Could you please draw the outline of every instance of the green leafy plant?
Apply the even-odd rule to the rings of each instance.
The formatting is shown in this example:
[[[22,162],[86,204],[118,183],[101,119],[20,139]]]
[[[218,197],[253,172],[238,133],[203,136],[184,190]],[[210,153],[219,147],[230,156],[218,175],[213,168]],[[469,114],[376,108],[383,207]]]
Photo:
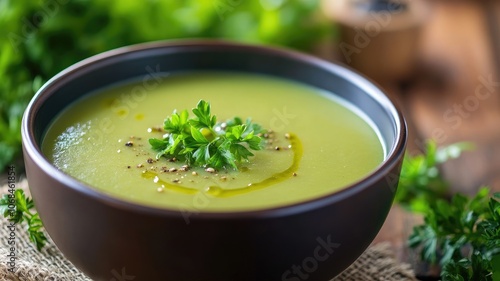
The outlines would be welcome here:
[[[23,190],[17,189],[11,194],[4,194],[0,201],[0,213],[12,223],[17,224],[24,222],[27,224],[27,231],[30,239],[39,251],[43,248],[46,243],[47,239],[42,229],[43,225],[37,212],[32,213],[31,211],[34,207],[33,200],[25,195]]]
[[[165,119],[164,128],[167,133],[163,139],[150,138],[149,142],[154,150],[158,151],[157,158],[164,156],[171,158],[175,158],[193,165],[207,167],[211,167],[216,169],[229,168],[237,169],[237,164],[243,160],[246,160],[254,154],[248,149],[257,150],[263,149],[264,139],[259,136],[265,132],[260,125],[253,123],[248,118],[245,124],[241,119],[237,117],[222,123],[217,123],[217,117],[211,114],[211,108],[209,103],[201,99],[192,111],[196,117],[190,118],[187,110],[183,110],[180,114],[175,111],[172,115]]]
[[[401,171],[400,179],[397,192],[395,198],[395,202],[412,211],[423,213],[429,208],[429,203],[437,199],[446,197],[449,191],[449,184],[442,176],[439,170],[439,165],[453,159],[457,158],[465,151],[473,149],[473,145],[465,142],[452,144],[442,148],[438,148],[436,143],[431,140],[426,143],[426,148],[425,153],[413,156],[406,153]]]
[[[414,248],[422,247],[421,256],[422,260],[435,264],[439,263],[442,267],[442,280],[493,280],[493,266],[492,259],[500,254],[500,201],[499,203],[500,193],[495,194],[493,198],[489,198],[489,189],[481,188],[474,198],[468,198],[460,194],[454,195],[451,201],[439,200],[432,202],[425,214],[425,224],[415,227],[413,232],[409,239],[409,245]],[[498,273],[500,268],[495,268]]]
[[[420,249],[421,259],[432,264],[440,264],[442,269],[441,274],[442,280],[463,281],[467,280],[496,281],[500,276],[500,210],[499,193],[490,198],[490,190],[484,187],[480,189],[474,197],[470,198],[462,194],[456,194],[449,198],[450,184],[444,179],[439,170],[439,165],[451,159],[457,158],[465,150],[471,149],[472,145],[465,143],[454,144],[438,149],[435,142],[428,141],[425,154],[414,156],[407,156],[404,161],[396,201],[411,211],[423,214],[425,223],[415,227],[408,241],[410,247]]]

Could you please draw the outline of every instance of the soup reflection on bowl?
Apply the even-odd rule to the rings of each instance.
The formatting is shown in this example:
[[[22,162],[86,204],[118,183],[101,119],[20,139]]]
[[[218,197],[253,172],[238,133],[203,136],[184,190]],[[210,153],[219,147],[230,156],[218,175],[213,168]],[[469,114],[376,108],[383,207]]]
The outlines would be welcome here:
[[[373,84],[346,68],[292,51],[208,40],[151,43],[118,49],[90,58],[67,69],[45,84],[30,103],[23,120],[23,145],[30,189],[47,232],[68,259],[95,280],[111,280],[113,270],[123,270],[141,280],[329,280],[349,266],[366,248],[376,235],[384,221],[393,199],[406,140],[406,129],[404,119],[388,98]],[[265,146],[235,168],[202,166],[171,157],[160,157],[148,141],[152,138],[169,138],[163,127],[164,119],[174,113],[192,109],[201,100],[207,100],[218,122],[214,130],[224,130],[231,118],[238,117],[260,124],[265,130],[259,135],[265,139]]]

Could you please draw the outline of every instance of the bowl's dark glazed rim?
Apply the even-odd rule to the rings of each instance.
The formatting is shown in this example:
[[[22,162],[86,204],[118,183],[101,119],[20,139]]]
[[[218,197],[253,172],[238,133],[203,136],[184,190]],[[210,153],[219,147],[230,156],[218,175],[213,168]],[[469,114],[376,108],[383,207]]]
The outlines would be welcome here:
[[[397,139],[392,147],[388,148],[385,160],[373,171],[361,179],[337,191],[312,199],[284,206],[253,210],[246,210],[205,212],[201,211],[196,213],[196,219],[212,218],[216,219],[280,217],[308,211],[343,200],[371,186],[376,182],[384,179],[389,183],[395,181],[395,175],[390,175],[391,171],[405,152],[407,133],[406,123],[399,109],[392,99],[385,95],[375,83],[355,72],[345,65],[335,64],[323,60],[310,55],[287,49],[238,43],[224,40],[204,39],[181,39],[175,40],[151,42],[127,46],[112,50],[90,57],[75,64],[62,71],[47,82],[35,95],[29,104],[23,117],[21,132],[25,151],[30,155],[40,168],[66,186],[80,193],[117,208],[163,216],[179,216],[180,210],[158,207],[148,206],[120,199],[99,191],[64,173],[51,164],[45,157],[36,143],[34,136],[34,129],[32,125],[39,105],[45,101],[44,93],[61,83],[73,73],[81,71],[109,59],[141,51],[169,47],[203,48],[212,47],[231,49],[247,50],[251,52],[260,52],[282,56],[301,61],[339,74],[356,85],[382,105],[395,122]]]

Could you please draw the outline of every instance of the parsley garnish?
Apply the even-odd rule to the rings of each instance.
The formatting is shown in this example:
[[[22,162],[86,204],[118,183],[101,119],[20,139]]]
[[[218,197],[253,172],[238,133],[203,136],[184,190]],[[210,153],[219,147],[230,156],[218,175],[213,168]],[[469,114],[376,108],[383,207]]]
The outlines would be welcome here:
[[[192,111],[196,117],[190,118],[187,110],[183,110],[180,114],[174,111],[172,115],[166,118],[164,122],[164,130],[167,132],[162,139],[152,138],[148,140],[154,150],[159,152],[155,157],[158,159],[163,156],[170,158],[176,158],[189,164],[204,167],[211,167],[216,169],[229,168],[238,169],[237,164],[244,160],[248,160],[249,157],[255,155],[249,150],[261,150],[264,146],[264,139],[259,136],[265,132],[260,125],[253,123],[248,118],[245,123],[240,118],[236,117],[225,122],[218,124],[216,116],[211,114],[210,104],[204,100],[200,100],[197,105]]]
[[[23,222],[23,221],[27,223],[27,230],[29,235],[29,239],[33,242],[38,250],[39,251],[43,248],[46,243],[47,239],[42,229],[43,226],[38,213],[31,213],[31,209],[35,207],[32,199],[25,196],[24,191],[18,188],[14,193],[14,202],[11,201],[12,197],[5,193],[0,200],[0,213],[12,223],[18,224]],[[11,203],[15,204],[15,208],[8,208]]]

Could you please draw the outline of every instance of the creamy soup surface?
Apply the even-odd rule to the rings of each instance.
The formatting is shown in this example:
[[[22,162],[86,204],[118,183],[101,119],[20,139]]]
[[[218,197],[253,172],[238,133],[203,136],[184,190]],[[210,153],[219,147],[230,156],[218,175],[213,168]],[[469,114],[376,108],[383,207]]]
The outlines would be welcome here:
[[[178,210],[209,212],[255,210],[282,206],[312,199],[335,192],[368,175],[384,160],[384,148],[378,134],[353,106],[332,94],[295,82],[266,76],[217,72],[202,72],[168,76],[115,86],[87,96],[71,105],[60,114],[46,132],[42,148],[47,158],[60,170],[104,193],[120,199],[145,205]],[[163,120],[175,110],[190,109],[190,117],[195,116],[191,111],[200,99],[210,102],[213,114],[221,121],[237,116],[243,119],[251,117],[252,121],[272,131],[272,143],[268,143],[263,150],[255,151],[249,162],[241,163],[238,170],[221,170],[211,173],[200,167],[182,168],[185,163],[169,161],[165,156],[158,159],[148,142],[148,138],[163,138]]]

